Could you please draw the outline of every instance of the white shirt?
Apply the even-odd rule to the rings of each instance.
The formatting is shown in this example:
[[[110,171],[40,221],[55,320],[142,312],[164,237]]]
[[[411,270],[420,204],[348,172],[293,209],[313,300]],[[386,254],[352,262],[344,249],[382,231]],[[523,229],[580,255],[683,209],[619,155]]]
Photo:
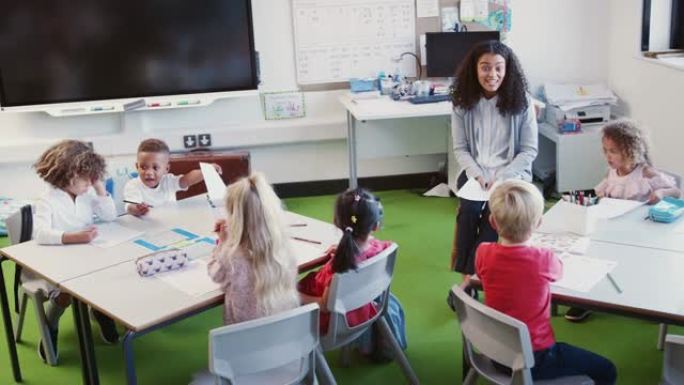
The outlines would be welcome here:
[[[145,185],[139,177],[128,181],[125,186],[124,191],[124,199],[130,201],[144,203],[153,206],[159,206],[165,203],[176,201],[176,191],[186,191],[188,188],[181,188],[180,183],[181,176],[170,174],[164,174],[156,188],[151,188]],[[127,204],[126,207],[127,209],[130,204]]]
[[[497,107],[498,95],[489,99],[482,97],[474,108],[476,109],[475,130],[477,153],[476,161],[480,166],[484,172],[486,179],[496,178],[499,171],[505,167],[509,162],[508,155],[511,142],[511,128],[507,118],[500,113]]]
[[[115,219],[117,215],[114,203],[110,195],[104,196],[98,196],[92,186],[86,192],[77,196],[74,201],[67,192],[58,188],[50,187],[46,194],[36,202],[33,218],[33,237],[38,244],[54,245],[62,244],[62,237],[64,232],[81,231],[93,224],[95,216],[104,221],[110,221]]]

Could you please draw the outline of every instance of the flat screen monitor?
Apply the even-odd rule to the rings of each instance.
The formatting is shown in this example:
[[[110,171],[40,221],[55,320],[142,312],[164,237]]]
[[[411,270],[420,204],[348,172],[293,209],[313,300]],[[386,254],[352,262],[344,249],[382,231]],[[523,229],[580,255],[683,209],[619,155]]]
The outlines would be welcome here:
[[[484,32],[448,32],[426,33],[426,49],[427,71],[428,77],[453,77],[460,64],[472,47],[481,41],[498,40],[500,35],[498,31],[488,31]]]
[[[0,0],[0,104],[3,108],[46,104],[168,95],[250,90],[258,87],[250,0],[214,0],[192,1],[166,0]]]

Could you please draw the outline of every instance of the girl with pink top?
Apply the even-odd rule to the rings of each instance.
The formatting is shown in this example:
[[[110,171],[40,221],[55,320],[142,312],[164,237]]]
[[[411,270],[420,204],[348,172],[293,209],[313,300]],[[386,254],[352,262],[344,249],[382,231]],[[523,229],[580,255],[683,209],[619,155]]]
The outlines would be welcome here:
[[[634,122],[627,120],[622,120],[606,125],[603,129],[603,136],[602,141],[603,149],[609,168],[608,175],[595,189],[598,196],[641,201],[646,201],[650,204],[656,203],[666,196],[680,197],[681,192],[677,187],[674,179],[658,170],[653,166],[649,155],[647,139],[644,133],[638,128]]]
[[[675,179],[656,169],[652,164],[648,150],[648,141],[646,135],[632,120],[619,120],[604,126],[603,131],[602,144],[605,157],[609,167],[608,174],[595,188],[597,196],[640,201],[654,204],[666,196],[680,197],[681,192],[676,186]],[[580,322],[584,320],[590,315],[592,311],[572,306],[565,314],[566,319],[573,322]]]
[[[321,333],[327,333],[330,315],[327,311],[323,310],[327,308],[328,290],[334,274],[355,270],[358,264],[379,254],[393,243],[378,240],[371,236],[372,232],[378,229],[382,219],[382,207],[378,199],[365,189],[358,188],[348,190],[337,197],[334,222],[337,227],[344,231],[339,244],[330,248],[328,252],[331,258],[322,268],[315,272],[310,273],[299,282],[298,288],[302,302],[307,303],[315,302],[319,304],[321,309],[320,318],[320,327]],[[376,314],[378,310],[370,303],[346,313],[347,323],[351,327],[365,322]]]
[[[218,221],[215,226],[219,236],[219,243],[215,249],[208,266],[209,274],[215,282],[220,283],[225,293],[224,324],[231,324],[259,318],[297,307],[299,303],[296,287],[297,263],[289,248],[281,202],[262,174],[256,173],[239,180],[230,185],[227,190],[225,203],[227,218]]]

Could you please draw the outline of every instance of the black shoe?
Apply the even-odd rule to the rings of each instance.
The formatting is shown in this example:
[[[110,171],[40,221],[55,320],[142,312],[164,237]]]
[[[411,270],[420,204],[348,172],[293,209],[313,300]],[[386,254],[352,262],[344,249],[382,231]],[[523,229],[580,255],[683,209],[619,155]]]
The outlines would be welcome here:
[[[116,329],[116,325],[112,319],[100,312],[91,308],[90,310],[92,318],[96,320],[100,327],[100,335],[102,340],[107,344],[114,344],[118,342],[119,338],[119,334]]]
[[[52,344],[54,351],[55,359],[59,358],[58,357],[58,348],[57,344],[58,340],[58,329],[54,330],[48,327]],[[39,356],[44,363],[47,363],[47,357],[42,339],[40,339],[38,347],[38,352]]]
[[[572,307],[566,311],[565,315],[565,319],[572,322],[581,322],[588,318],[593,311],[585,309],[582,308]]]

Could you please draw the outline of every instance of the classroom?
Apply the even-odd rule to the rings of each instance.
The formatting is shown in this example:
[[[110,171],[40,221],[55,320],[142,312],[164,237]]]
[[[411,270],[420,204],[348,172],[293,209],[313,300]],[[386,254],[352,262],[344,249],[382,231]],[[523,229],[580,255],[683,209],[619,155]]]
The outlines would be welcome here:
[[[681,112],[684,106],[684,0],[209,0],[205,2],[97,1],[42,2],[5,2],[0,19],[0,290],[3,332],[0,338],[0,384],[57,384],[384,384],[684,384],[684,210]]]

